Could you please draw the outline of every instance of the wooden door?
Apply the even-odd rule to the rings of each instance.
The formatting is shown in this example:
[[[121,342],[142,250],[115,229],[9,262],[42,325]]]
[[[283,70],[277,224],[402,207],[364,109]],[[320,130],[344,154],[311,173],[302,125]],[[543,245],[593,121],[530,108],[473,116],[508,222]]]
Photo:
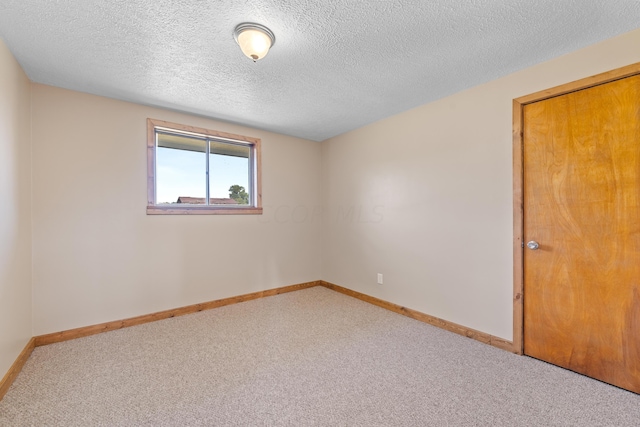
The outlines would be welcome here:
[[[529,355],[640,394],[640,74],[530,104],[524,106],[524,283],[524,353]],[[531,250],[525,245],[532,240],[538,243],[539,249]]]

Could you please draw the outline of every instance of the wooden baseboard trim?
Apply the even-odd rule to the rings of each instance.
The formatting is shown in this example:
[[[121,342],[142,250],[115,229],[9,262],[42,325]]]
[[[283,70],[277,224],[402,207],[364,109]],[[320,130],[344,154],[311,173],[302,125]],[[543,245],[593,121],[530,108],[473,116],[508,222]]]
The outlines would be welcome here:
[[[513,342],[482,332],[453,323],[433,316],[386,301],[324,281],[320,281],[321,286],[361,300],[397,313],[429,324],[440,328],[484,343],[507,351],[517,353],[513,346]]]
[[[34,337],[35,342],[35,346],[41,346],[88,336],[169,318],[190,314],[224,306],[252,300],[285,293],[296,291],[320,285],[320,281],[314,281],[289,286],[266,290],[218,300],[211,301],[163,311],[122,320],[114,321],[47,334]]]
[[[429,324],[440,328],[510,352],[518,353],[512,342],[495,336],[469,328],[411,309],[354,291],[326,281],[320,280],[246,294],[238,296],[191,305],[126,319],[32,337],[0,383],[0,401],[2,399],[21,370],[35,347],[56,343],[160,320],[194,313],[233,304],[319,286],[327,288],[397,313]]]
[[[4,377],[0,381],[0,400],[2,400],[5,395],[16,378],[21,371],[24,365],[30,356],[32,352],[35,347],[35,339],[31,338],[25,347],[19,355]]]

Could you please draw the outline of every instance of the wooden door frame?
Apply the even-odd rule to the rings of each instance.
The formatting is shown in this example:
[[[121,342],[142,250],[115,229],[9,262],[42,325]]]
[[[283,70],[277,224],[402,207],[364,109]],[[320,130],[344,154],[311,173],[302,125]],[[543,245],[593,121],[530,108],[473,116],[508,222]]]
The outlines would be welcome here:
[[[524,261],[524,246],[523,177],[523,134],[524,130],[523,115],[524,106],[536,102],[632,76],[640,74],[640,63],[636,63],[627,66],[541,91],[514,99],[513,104],[513,235],[513,272],[514,276],[513,285],[513,352],[517,354],[524,354]]]

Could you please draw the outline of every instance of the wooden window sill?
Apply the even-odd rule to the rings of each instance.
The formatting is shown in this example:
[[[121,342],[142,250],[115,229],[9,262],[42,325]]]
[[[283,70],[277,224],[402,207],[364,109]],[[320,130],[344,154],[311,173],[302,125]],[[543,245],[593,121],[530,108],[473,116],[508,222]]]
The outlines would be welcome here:
[[[207,206],[199,206],[177,207],[174,205],[170,206],[147,206],[146,215],[261,215],[263,211],[263,207],[229,207]]]

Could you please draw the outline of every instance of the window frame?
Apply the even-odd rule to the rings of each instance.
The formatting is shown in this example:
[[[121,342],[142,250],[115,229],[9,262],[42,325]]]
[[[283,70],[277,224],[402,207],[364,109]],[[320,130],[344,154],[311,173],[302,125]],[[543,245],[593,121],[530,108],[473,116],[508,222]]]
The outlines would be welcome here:
[[[147,215],[225,215],[262,214],[261,159],[261,142],[259,138],[250,137],[185,125],[155,119],[147,118]],[[253,181],[253,194],[250,194],[252,203],[248,206],[236,205],[184,205],[180,204],[160,205],[156,204],[156,129],[179,133],[185,133],[207,138],[250,145],[252,152],[253,162],[250,161],[250,175]]]

